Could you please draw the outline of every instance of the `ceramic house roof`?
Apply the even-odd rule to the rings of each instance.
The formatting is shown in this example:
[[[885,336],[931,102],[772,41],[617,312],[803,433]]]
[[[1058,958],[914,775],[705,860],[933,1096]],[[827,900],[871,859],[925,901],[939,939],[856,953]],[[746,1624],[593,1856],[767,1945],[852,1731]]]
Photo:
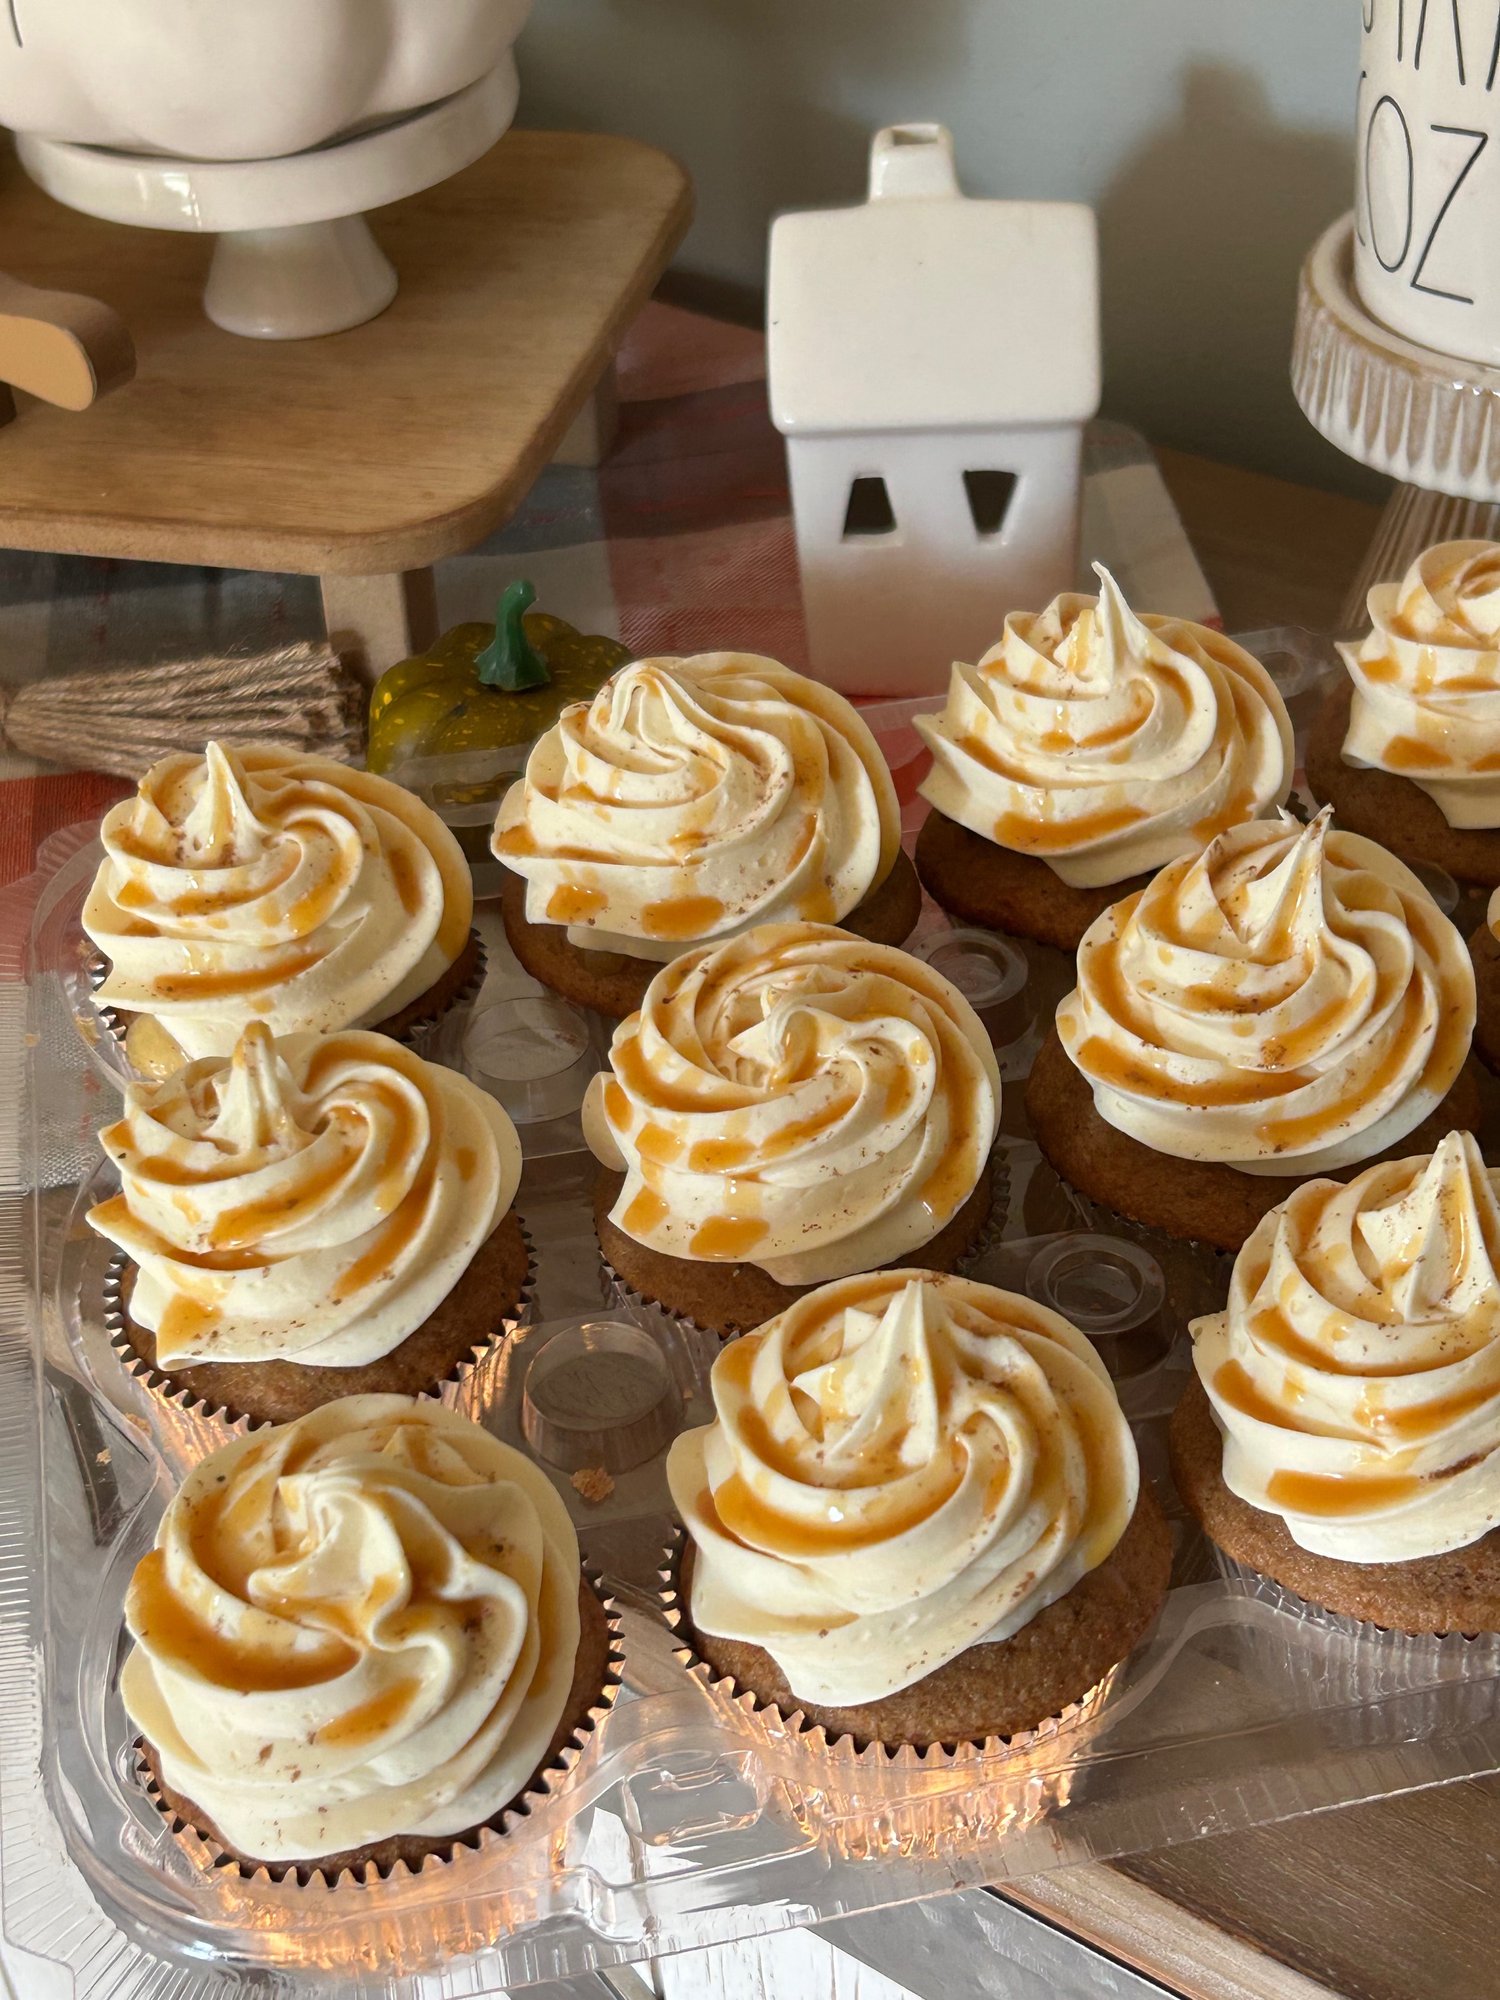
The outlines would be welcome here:
[[[871,151],[871,198],[860,206],[783,215],[772,227],[768,284],[769,388],[774,422],[787,435],[1002,427],[1086,420],[1097,408],[1101,388],[1096,225],[1092,210],[1080,204],[965,199],[953,178],[951,143],[942,127],[907,127],[880,133]]]

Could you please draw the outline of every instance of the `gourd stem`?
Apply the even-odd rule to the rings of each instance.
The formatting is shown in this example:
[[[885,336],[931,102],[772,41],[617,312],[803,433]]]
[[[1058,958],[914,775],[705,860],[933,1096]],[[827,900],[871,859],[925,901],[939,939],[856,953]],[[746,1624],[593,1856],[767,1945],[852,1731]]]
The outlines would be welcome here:
[[[536,593],[531,581],[519,579],[506,586],[496,616],[495,639],[476,656],[475,663],[479,679],[485,686],[508,692],[521,692],[549,685],[551,676],[545,659],[529,639],[524,627],[524,614],[535,601]]]

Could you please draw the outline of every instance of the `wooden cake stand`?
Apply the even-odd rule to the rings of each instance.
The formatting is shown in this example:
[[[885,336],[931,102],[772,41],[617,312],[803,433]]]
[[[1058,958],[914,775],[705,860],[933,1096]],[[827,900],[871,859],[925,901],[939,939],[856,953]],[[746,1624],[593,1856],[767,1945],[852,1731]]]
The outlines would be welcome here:
[[[632,140],[596,135],[512,131],[469,169],[372,217],[375,236],[401,276],[396,300],[378,318],[344,332],[306,341],[252,342],[222,331],[204,317],[200,300],[209,245],[196,236],[121,227],[61,207],[33,186],[10,153],[0,154],[0,237],[6,268],[33,285],[94,294],[121,313],[137,345],[136,381],[80,416],[19,397],[18,419],[0,431],[0,545],[30,550],[305,574],[319,577],[330,635],[374,674],[437,636],[430,563],[468,548],[504,523],[575,423],[608,404],[614,346],[661,274],[690,219],[690,190],[682,169],[665,154]],[[590,456],[585,434],[574,462]]]

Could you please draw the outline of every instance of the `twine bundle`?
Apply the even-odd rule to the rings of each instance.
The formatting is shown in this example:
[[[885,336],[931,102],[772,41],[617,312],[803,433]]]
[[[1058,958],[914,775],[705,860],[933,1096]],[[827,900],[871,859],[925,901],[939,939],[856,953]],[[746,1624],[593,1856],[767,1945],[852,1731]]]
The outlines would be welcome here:
[[[230,741],[268,741],[288,749],[356,763],[363,760],[366,689],[326,641],[301,641],[268,653],[239,657],[222,655],[123,670],[90,671],[34,682],[16,689],[0,689],[0,736],[12,750],[39,759],[136,779],[160,757],[176,751],[201,752],[209,737]]]

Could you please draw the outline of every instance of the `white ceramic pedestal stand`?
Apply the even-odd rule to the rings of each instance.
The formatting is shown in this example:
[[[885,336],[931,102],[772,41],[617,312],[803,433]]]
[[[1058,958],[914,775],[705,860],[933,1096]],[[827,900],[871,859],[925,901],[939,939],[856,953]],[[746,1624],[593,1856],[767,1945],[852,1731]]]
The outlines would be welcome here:
[[[1302,270],[1291,369],[1293,394],[1315,428],[1347,455],[1399,481],[1344,606],[1340,628],[1351,632],[1367,623],[1365,595],[1374,581],[1400,576],[1420,549],[1444,539],[1500,537],[1500,370],[1418,346],[1387,329],[1365,311],[1354,288],[1352,215],[1346,215],[1315,243]]]
[[[369,321],[391,303],[398,277],[368,228],[363,213],[436,185],[484,155],[511,124],[519,92],[514,61],[508,52],[494,70],[451,96],[352,137],[282,158],[239,162],[197,161],[53,141],[23,133],[16,138],[19,155],[29,175],[54,198],[81,212],[113,222],[218,235],[203,298],[208,317],[231,333],[265,339],[294,339],[336,332]]]

